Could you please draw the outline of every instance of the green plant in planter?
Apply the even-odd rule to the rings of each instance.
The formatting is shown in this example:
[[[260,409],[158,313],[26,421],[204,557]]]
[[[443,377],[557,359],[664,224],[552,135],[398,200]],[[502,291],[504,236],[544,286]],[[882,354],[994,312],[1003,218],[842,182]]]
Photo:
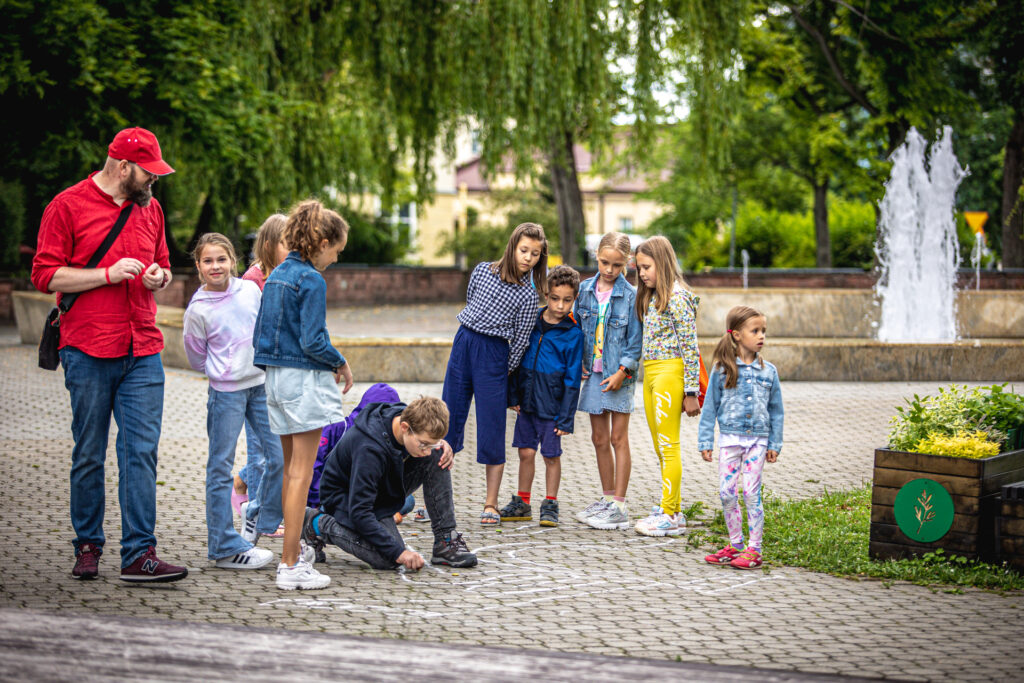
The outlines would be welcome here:
[[[984,387],[975,400],[970,401],[968,406],[969,420],[973,421],[984,428],[991,434],[998,432],[1003,434],[1002,441],[1007,441],[1005,437],[1015,430],[1020,430],[1024,425],[1024,395],[1014,393],[1006,390],[1007,384]],[[1007,451],[1016,447],[1016,443],[1003,443]]]

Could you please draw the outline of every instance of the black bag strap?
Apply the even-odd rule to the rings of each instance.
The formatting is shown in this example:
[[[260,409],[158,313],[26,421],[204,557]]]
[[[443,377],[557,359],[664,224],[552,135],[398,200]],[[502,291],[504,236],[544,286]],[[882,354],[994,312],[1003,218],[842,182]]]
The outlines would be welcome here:
[[[94,253],[84,268],[95,268],[106,254],[120,233],[127,221],[133,208],[134,203],[130,201],[126,201],[117,219],[103,241]],[[67,313],[80,293],[71,293],[63,295],[59,306],[61,313]]]

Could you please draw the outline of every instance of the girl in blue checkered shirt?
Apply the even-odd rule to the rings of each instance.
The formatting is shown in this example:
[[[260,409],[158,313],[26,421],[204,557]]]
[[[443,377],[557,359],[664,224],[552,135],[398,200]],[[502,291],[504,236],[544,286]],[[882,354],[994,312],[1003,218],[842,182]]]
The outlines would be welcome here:
[[[449,430],[446,439],[456,453],[462,450],[465,424],[471,401],[476,399],[477,439],[477,461],[485,465],[487,490],[481,525],[496,525],[500,523],[497,499],[505,462],[505,431],[508,402],[508,377],[518,366],[526,349],[536,319],[539,297],[545,297],[548,246],[542,227],[534,223],[522,223],[514,229],[500,261],[479,263],[473,270],[467,289],[467,306],[457,315],[460,326],[454,339],[444,381],[442,397],[450,412]]]

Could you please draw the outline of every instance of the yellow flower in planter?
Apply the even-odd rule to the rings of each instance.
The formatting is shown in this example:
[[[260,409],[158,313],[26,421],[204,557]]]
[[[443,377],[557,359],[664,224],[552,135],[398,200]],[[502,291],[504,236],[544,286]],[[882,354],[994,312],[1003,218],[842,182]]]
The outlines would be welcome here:
[[[960,431],[953,435],[946,435],[935,432],[929,433],[927,437],[920,440],[911,450],[914,452],[976,459],[994,456],[999,454],[999,444],[990,440],[988,434],[980,430],[972,432]]]

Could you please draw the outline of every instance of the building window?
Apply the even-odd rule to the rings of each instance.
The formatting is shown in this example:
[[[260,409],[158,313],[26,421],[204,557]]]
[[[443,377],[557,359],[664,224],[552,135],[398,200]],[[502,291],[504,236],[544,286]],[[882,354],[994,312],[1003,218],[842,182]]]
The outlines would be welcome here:
[[[471,144],[471,153],[474,155],[479,155],[481,151],[480,136],[480,128],[475,128],[470,132]]]
[[[633,231],[634,225],[633,218],[629,216],[625,217],[621,216],[619,218],[619,231],[621,232],[628,233]]]

